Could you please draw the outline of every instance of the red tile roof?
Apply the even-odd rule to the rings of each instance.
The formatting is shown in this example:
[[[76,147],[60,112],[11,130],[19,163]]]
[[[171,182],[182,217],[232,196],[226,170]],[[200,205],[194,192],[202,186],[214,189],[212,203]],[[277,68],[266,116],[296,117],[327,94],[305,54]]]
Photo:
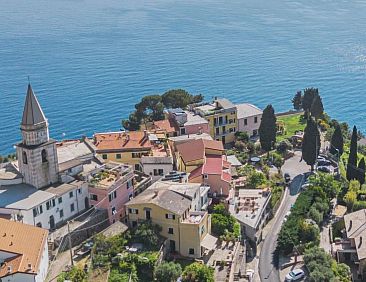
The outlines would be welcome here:
[[[186,163],[191,161],[203,159],[205,155],[205,149],[210,149],[220,151],[224,151],[223,145],[222,142],[213,140],[197,139],[193,140],[187,140],[189,141],[183,143],[176,146],[177,150],[182,158],[185,163],[186,161]]]
[[[204,174],[211,175],[221,175],[221,179],[227,182],[231,182],[231,175],[229,172],[225,172],[224,169],[228,169],[223,166],[223,165],[226,161],[225,160],[225,156],[211,155],[207,155],[205,158],[205,163],[192,171],[189,176],[189,179],[193,179],[200,176]],[[229,167],[230,169],[230,164]]]
[[[122,151],[127,150],[125,151],[136,149],[150,149],[152,145],[148,138],[147,133],[140,131],[131,131],[129,132],[116,132],[102,133],[98,133],[94,135],[94,144],[97,148],[97,151]]]
[[[48,231],[44,229],[25,224],[4,219],[0,219],[0,249],[1,251],[14,254],[15,255],[5,260],[5,265],[0,268],[0,277],[3,277],[19,272],[34,274],[37,273],[42,256],[44,247],[47,242]],[[8,266],[11,266],[13,272],[8,273]]]
[[[173,133],[179,130],[177,128],[175,125],[174,121],[166,119],[167,120],[154,121],[154,129],[157,129],[164,130],[168,133]]]

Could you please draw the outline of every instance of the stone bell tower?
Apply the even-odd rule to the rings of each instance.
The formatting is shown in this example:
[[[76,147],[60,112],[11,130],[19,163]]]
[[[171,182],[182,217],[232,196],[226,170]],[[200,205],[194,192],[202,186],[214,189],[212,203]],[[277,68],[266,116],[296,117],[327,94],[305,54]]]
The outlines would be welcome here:
[[[30,84],[29,83],[25,102],[21,124],[22,142],[17,145],[17,154],[19,169],[24,178],[24,182],[33,186],[38,189],[49,185],[58,182],[58,162],[56,145],[56,141],[49,138],[48,123]]]

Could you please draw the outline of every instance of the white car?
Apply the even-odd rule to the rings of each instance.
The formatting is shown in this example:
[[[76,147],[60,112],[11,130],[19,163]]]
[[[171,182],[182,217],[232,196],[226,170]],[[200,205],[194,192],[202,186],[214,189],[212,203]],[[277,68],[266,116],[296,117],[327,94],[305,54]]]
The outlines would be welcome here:
[[[286,275],[285,280],[286,281],[298,281],[304,278],[305,276],[305,274],[303,270],[299,269],[296,269],[292,271]]]

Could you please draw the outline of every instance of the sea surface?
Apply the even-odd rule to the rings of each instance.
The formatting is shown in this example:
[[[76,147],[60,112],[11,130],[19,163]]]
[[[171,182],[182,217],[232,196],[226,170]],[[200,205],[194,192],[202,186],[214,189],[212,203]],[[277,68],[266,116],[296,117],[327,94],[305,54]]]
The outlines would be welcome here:
[[[366,0],[235,0],[184,0],[180,1],[152,0],[0,0],[0,154],[11,152],[15,143],[21,138],[19,128],[28,80],[28,76],[49,121],[51,137],[58,139],[78,137],[100,131],[121,129],[121,119],[127,117],[142,96],[159,93],[174,88],[183,88],[194,94],[202,93],[208,101],[215,96],[228,98],[235,102],[250,102],[262,107],[272,102],[277,112],[291,109],[291,98],[297,90],[307,87],[318,87],[327,111],[333,117],[357,125],[362,131],[366,129],[365,107],[366,99]]]

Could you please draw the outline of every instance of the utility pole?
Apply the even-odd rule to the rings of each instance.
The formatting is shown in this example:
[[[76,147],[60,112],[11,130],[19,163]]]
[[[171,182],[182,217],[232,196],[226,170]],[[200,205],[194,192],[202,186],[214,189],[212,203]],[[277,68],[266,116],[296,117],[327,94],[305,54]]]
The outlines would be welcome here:
[[[71,266],[74,266],[73,258],[72,249],[72,244],[71,240],[70,227],[69,225],[70,221],[67,221],[68,238],[69,243],[70,257],[71,262]]]

